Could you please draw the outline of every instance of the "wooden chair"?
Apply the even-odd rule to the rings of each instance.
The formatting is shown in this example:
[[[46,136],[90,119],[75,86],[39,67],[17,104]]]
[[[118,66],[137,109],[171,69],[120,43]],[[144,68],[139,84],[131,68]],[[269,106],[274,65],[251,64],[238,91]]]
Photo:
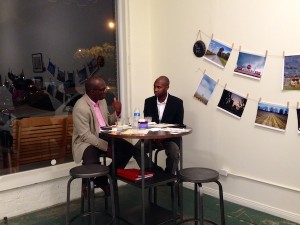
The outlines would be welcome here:
[[[66,116],[47,116],[45,117],[25,118],[13,121],[13,146],[15,157],[15,166],[18,168],[19,165],[32,163],[39,162],[56,158],[60,158],[65,156],[67,150],[66,146],[67,144],[67,140],[66,136],[67,132],[67,120]]]

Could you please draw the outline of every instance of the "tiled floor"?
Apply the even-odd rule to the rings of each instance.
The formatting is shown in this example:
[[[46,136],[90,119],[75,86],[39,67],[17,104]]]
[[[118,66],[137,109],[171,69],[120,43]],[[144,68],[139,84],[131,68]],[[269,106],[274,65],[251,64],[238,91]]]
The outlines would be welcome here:
[[[226,225],[296,225],[298,224],[279,218],[260,212],[238,205],[225,201],[225,209]],[[4,220],[0,221],[1,225],[7,224],[10,225],[65,225],[65,205],[59,205],[49,208],[25,215],[13,218],[9,218],[6,224]],[[140,194],[139,189],[128,185],[120,187],[119,191],[120,199],[120,209],[130,208],[140,203]],[[219,224],[219,208],[218,199],[208,196],[204,196],[204,213],[206,218],[216,222]],[[183,201],[185,218],[193,215],[193,203],[194,205],[193,191],[188,189],[184,189],[184,197]],[[167,187],[160,187],[158,193],[158,203],[167,208],[170,208],[170,189]],[[79,212],[80,204],[80,200],[72,201],[72,213]],[[105,224],[107,218],[102,215],[97,217],[97,225]],[[88,224],[88,219],[80,220],[73,223],[75,225],[83,225]],[[102,201],[97,200],[96,207],[103,208]],[[117,224],[122,225],[128,224],[119,220]],[[175,224],[174,222],[167,224]],[[189,224],[196,224],[194,223],[186,223]]]

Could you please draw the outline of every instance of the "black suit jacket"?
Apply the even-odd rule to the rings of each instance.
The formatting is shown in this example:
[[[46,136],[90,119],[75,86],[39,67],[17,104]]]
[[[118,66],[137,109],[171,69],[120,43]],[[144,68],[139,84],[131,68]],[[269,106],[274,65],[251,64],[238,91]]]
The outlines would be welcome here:
[[[160,122],[161,123],[179,124],[179,125],[183,124],[184,113],[183,102],[180,98],[173,96],[169,94],[168,97],[164,112],[162,118]],[[144,117],[151,116],[153,122],[159,123],[159,119],[157,104],[157,97],[155,96],[151,96],[153,97],[150,97],[145,100],[144,109]]]
[[[160,122],[161,123],[177,124],[182,125],[183,123],[184,113],[183,102],[180,98],[173,96],[169,94],[162,118]],[[153,122],[159,123],[159,119],[157,104],[157,96],[153,96],[146,99],[144,105],[144,117],[151,116]],[[174,141],[179,147],[180,139],[182,138],[169,138],[168,141]]]

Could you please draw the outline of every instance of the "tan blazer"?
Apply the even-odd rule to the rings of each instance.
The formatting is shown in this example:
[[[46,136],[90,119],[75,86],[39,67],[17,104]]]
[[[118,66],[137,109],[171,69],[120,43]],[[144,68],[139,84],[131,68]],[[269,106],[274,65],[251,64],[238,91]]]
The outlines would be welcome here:
[[[73,124],[72,148],[73,158],[76,163],[80,163],[81,162],[84,150],[90,145],[92,145],[104,151],[107,151],[108,142],[104,140],[99,138],[99,124],[92,105],[88,96],[85,93],[76,103],[73,109]],[[108,112],[106,100],[98,101],[99,107],[106,124],[111,125],[117,121],[117,117],[115,113],[111,114]]]

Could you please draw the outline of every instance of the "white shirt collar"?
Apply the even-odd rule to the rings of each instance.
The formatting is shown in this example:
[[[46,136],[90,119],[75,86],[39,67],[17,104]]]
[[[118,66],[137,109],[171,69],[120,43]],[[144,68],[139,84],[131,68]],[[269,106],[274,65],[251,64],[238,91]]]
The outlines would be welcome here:
[[[166,104],[167,102],[168,96],[168,92],[167,95],[164,101],[163,102],[159,102],[158,98],[157,97],[157,102],[158,106],[160,104]]]
[[[162,119],[162,117],[164,112],[168,97],[168,93],[167,92],[167,96],[163,102],[159,102],[157,97],[157,104],[159,119],[159,123]]]

